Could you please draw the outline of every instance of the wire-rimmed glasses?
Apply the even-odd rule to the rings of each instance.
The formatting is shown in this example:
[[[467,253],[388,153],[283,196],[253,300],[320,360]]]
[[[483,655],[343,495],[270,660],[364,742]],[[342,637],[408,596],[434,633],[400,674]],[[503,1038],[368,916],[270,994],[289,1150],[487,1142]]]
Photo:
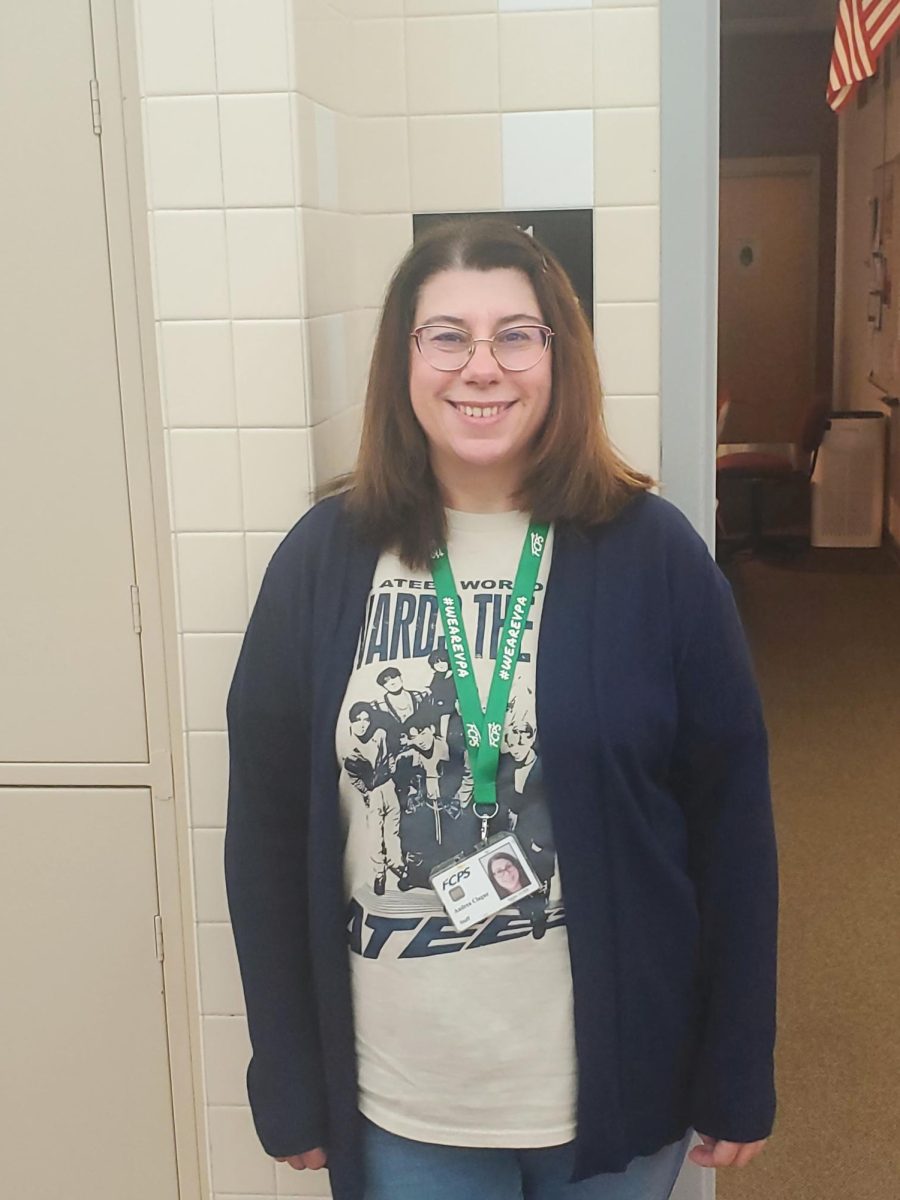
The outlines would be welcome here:
[[[424,359],[437,370],[455,371],[465,367],[474,353],[476,345],[480,342],[488,342],[493,357],[502,368],[512,371],[523,371],[532,368],[544,357],[554,333],[550,327],[538,324],[526,324],[507,327],[499,331],[491,338],[473,338],[466,330],[452,326],[430,324],[417,327],[411,335]]]

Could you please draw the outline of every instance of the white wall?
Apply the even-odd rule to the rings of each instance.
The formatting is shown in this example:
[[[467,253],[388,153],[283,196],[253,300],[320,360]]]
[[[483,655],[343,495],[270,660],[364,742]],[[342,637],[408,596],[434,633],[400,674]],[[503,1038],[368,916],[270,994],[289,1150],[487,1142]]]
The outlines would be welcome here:
[[[249,1044],[221,874],[226,787],[225,696],[241,637],[265,564],[284,532],[308,506],[311,484],[352,463],[367,356],[381,295],[394,265],[412,240],[412,211],[594,206],[595,216],[595,324],[611,435],[629,459],[655,475],[659,462],[659,73],[656,5],[620,0],[334,0],[137,0],[154,292],[171,507],[200,963],[200,999],[212,1186],[215,1198],[292,1196],[308,1177],[274,1165],[257,1146],[243,1086]]]

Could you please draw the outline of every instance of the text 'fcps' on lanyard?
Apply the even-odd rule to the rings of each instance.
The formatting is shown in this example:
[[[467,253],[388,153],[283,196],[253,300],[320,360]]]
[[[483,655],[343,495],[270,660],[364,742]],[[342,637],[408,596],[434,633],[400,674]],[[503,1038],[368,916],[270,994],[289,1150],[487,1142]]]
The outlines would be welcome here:
[[[499,812],[496,789],[502,731],[515,670],[534,593],[549,526],[532,522],[525,537],[502,631],[486,706],[482,707],[475,680],[472,658],[462,617],[457,589],[446,548],[436,550],[431,568],[444,628],[446,645],[459,701],[474,788],[474,812],[482,823],[482,842],[486,841],[489,821]]]

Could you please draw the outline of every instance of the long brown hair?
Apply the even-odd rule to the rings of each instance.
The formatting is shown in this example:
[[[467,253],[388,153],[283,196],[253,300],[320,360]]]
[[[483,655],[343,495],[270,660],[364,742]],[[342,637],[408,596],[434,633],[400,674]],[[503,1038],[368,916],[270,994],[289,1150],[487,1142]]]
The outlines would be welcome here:
[[[423,568],[446,537],[445,508],[430,463],[427,439],[413,412],[409,392],[410,336],[420,289],[427,279],[444,270],[514,268],[528,276],[544,319],[553,330],[551,406],[535,442],[530,464],[516,497],[519,507],[541,522],[567,522],[582,528],[607,522],[634,495],[651,487],[654,480],[628,466],[612,449],[602,419],[602,392],[591,331],[569,278],[554,256],[532,237],[500,218],[451,219],[432,228],[411,248],[398,267],[388,287],[373,352],[366,395],[360,449],[354,471],[321,487],[319,495],[349,488],[346,504],[367,537],[382,548],[393,545],[408,566]]]

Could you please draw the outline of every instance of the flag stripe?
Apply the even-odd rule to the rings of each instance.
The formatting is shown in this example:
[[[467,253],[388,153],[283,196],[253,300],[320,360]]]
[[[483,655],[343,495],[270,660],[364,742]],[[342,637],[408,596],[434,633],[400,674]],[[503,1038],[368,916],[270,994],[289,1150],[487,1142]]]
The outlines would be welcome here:
[[[900,27],[900,0],[839,0],[836,16],[836,26],[826,92],[827,101],[834,111],[839,111],[855,91],[859,83],[875,73],[878,58],[884,47]]]

